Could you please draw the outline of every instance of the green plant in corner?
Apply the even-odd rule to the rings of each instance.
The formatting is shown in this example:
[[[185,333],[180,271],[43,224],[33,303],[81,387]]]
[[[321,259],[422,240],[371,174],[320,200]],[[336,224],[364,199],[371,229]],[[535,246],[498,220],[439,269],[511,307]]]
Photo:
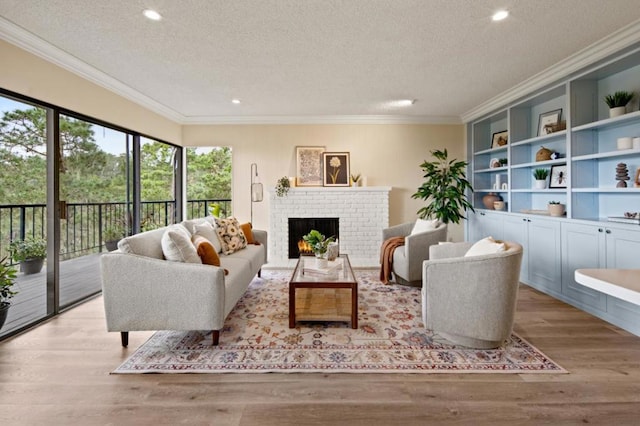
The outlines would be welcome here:
[[[316,256],[323,256],[327,252],[329,244],[336,240],[333,236],[328,238],[327,238],[317,230],[311,230],[308,234],[303,236],[303,240],[310,245],[312,250]]]
[[[278,197],[282,197],[287,195],[289,191],[290,187],[290,182],[288,177],[285,176],[278,179],[276,186],[276,194]]]
[[[463,212],[468,209],[475,211],[472,205],[468,200],[466,194],[467,190],[473,192],[472,186],[466,178],[465,170],[467,166],[467,161],[448,160],[448,151],[444,149],[431,151],[434,161],[424,161],[420,166],[424,173],[424,182],[412,196],[412,198],[428,201],[427,206],[421,208],[417,212],[420,218],[427,218],[437,219],[445,223],[459,223],[460,219],[466,219]]]
[[[538,168],[533,171],[533,175],[535,180],[545,180],[547,177],[549,173],[550,172],[546,169],[545,169]]]
[[[604,99],[609,108],[623,107],[627,105],[627,104],[634,96],[634,92],[621,91],[617,91],[613,94],[607,95]]]

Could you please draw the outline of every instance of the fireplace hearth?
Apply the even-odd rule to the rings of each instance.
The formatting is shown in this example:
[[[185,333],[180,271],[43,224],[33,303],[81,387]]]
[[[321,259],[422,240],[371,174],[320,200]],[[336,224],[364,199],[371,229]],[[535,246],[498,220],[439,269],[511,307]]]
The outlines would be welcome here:
[[[327,238],[333,236],[337,241],[339,237],[339,218],[288,218],[288,258],[293,259],[300,258],[300,255],[309,255],[313,253],[304,241],[302,237],[314,229],[325,235]]]

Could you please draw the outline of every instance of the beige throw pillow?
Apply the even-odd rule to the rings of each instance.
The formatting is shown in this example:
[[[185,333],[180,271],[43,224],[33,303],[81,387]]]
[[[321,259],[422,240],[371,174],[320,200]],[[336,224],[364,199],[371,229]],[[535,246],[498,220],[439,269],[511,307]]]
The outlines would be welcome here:
[[[207,239],[213,246],[216,252],[219,253],[222,251],[222,246],[220,240],[216,231],[214,227],[211,223],[207,221],[200,222],[202,223],[195,224],[194,228],[195,230],[194,235],[198,235],[203,237]]]
[[[415,235],[415,234],[424,232],[434,230],[439,226],[439,219],[429,220],[417,219],[415,224],[411,232],[411,235]]]
[[[162,236],[161,243],[163,254],[166,260],[170,261],[201,264],[202,262],[191,240],[191,236],[186,228],[178,223],[174,225],[170,225]]]
[[[490,236],[476,242],[465,254],[465,257],[478,256],[497,253],[506,251],[506,248],[504,242],[495,240]]]

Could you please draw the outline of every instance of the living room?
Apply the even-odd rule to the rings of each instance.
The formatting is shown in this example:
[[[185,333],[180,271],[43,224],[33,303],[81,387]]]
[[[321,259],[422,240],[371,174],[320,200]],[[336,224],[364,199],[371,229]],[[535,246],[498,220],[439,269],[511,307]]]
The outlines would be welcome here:
[[[132,333],[129,349],[120,348],[117,333],[106,333],[101,299],[94,299],[0,345],[0,376],[5,390],[3,424],[74,423],[90,424],[131,423],[275,424],[385,423],[401,421],[408,424],[451,421],[509,423],[578,422],[632,424],[637,413],[640,339],[632,334],[526,286],[522,286],[515,328],[570,372],[566,375],[434,375],[317,374],[219,375],[108,375],[153,333]],[[256,229],[270,230],[270,195],[279,177],[296,175],[296,146],[320,146],[331,152],[350,152],[350,170],[366,177],[368,187],[390,186],[389,225],[415,220],[417,211],[425,203],[410,197],[423,182],[420,166],[431,150],[446,148],[452,158],[469,159],[467,123],[507,104],[528,88],[507,92],[533,76],[533,70],[516,81],[502,82],[502,90],[473,92],[481,101],[469,104],[460,114],[429,114],[429,119],[400,108],[367,115],[329,113],[295,117],[285,109],[274,118],[262,115],[254,121],[230,110],[210,121],[196,113],[181,115],[146,96],[139,97],[110,79],[98,84],[90,70],[83,78],[79,62],[73,72],[56,58],[61,52],[43,46],[40,38],[30,46],[17,41],[16,28],[2,18],[0,89],[142,133],[181,146],[229,146],[233,148],[233,213],[242,220],[249,220],[251,208]],[[567,47],[538,71],[561,72],[552,65],[590,45],[592,49],[581,57],[599,60],[597,48],[612,42],[591,45],[616,29],[615,22],[626,16],[626,32],[618,37],[631,45],[639,43],[637,1],[620,2],[614,18],[603,18],[605,29]],[[263,202],[252,205],[249,192],[251,163],[256,163],[267,194]],[[450,241],[468,240],[467,223],[449,226]],[[518,8],[532,8],[541,15],[553,14],[556,3],[542,2],[529,7],[520,2]],[[586,7],[575,1],[558,7],[565,18]],[[427,97],[415,96],[415,107],[428,102]],[[496,4],[481,2],[488,15]],[[252,103],[247,95],[240,95],[245,105]],[[527,63],[527,55],[513,53]],[[474,54],[467,50],[459,56]]]

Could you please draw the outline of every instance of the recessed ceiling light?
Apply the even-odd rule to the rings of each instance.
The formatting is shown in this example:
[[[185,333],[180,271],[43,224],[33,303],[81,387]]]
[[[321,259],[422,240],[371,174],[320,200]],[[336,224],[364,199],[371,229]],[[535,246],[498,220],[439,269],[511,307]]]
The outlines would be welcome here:
[[[509,13],[508,11],[504,10],[499,10],[501,11],[497,11],[492,17],[492,20],[495,21],[500,21],[508,17]]]
[[[147,18],[151,20],[158,21],[162,19],[162,16],[157,11],[149,9],[147,9],[143,11],[143,15]]]
[[[399,100],[391,101],[387,104],[391,107],[407,107],[412,105],[417,101],[414,99],[403,99]]]
[[[230,101],[234,104],[239,104],[242,102],[238,99],[233,99]]]

